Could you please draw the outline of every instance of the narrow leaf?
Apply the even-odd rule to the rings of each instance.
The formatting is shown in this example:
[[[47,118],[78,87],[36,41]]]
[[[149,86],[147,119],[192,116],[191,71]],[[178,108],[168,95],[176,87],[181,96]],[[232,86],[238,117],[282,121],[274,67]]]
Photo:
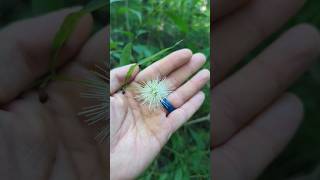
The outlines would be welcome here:
[[[181,40],[179,41],[172,46],[168,48],[163,49],[160,51],[150,56],[143,59],[138,62],[139,65],[143,65],[149,62],[151,63],[155,61],[155,60],[170,50],[174,48],[182,42],[184,40]]]
[[[134,71],[134,69],[139,65],[135,63],[136,64],[131,65],[126,75],[125,80],[125,86],[124,86],[125,88],[130,79]]]
[[[83,15],[84,15],[82,11],[78,11],[70,14],[66,17],[64,21],[56,35],[53,41],[52,48],[52,52],[53,56],[50,62],[50,66],[49,67],[52,72],[56,66],[57,60],[60,50],[65,43],[68,39],[74,30],[77,24],[77,23]]]
[[[60,28],[56,34],[53,41],[52,48],[52,58],[50,62],[49,67],[52,73],[54,73],[56,67],[57,61],[58,56],[61,49],[73,32],[78,22],[81,18],[83,16],[86,14],[94,11],[107,6],[109,2],[105,0],[94,0],[88,4],[82,9],[76,12],[69,14],[64,20]]]

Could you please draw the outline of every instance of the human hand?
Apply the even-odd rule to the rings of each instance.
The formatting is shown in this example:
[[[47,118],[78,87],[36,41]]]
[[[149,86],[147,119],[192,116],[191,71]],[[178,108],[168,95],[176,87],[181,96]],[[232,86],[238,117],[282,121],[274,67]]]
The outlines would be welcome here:
[[[320,45],[320,39],[318,31],[310,25],[299,25],[291,29],[274,42],[251,62],[228,77],[227,76],[231,69],[262,41],[283,24],[302,6],[304,1],[298,0],[266,0],[240,0],[234,1],[230,0],[218,1],[213,2],[215,16],[213,24],[213,64],[214,70],[212,96],[212,113],[213,117],[212,124],[212,177],[216,180],[246,180],[255,179],[264,169],[281,151],[293,136],[303,117],[303,108],[301,102],[295,95],[283,92],[305,71],[319,55]]]
[[[183,49],[174,52],[144,69],[143,71],[139,72],[138,68],[135,69],[132,81],[126,89],[124,94],[119,90],[124,84],[126,74],[130,65],[114,69],[110,72],[110,151],[110,179],[133,179],[143,172],[157,155],[170,137],[173,132],[174,132],[188,120],[200,107],[204,100],[204,93],[200,91],[210,78],[210,74],[208,70],[201,70],[189,80],[187,79],[198,71],[205,62],[205,56],[199,53],[193,54],[189,49]],[[137,93],[134,89],[139,86],[139,82],[144,82],[156,78],[165,76],[169,89],[174,91],[168,96],[168,100],[172,103],[176,110],[167,115],[165,110],[161,108],[154,110],[150,110],[147,106],[136,100]]]
[[[76,115],[90,102],[79,97],[83,89],[75,83],[59,81],[52,81],[46,89],[50,99],[44,104],[39,103],[37,91],[28,89],[34,81],[48,72],[48,66],[51,55],[51,45],[54,36],[66,15],[79,8],[72,8],[59,11],[43,16],[16,22],[1,30],[0,35],[0,125],[0,179],[18,180],[23,179],[41,180],[45,179],[56,180],[67,179],[71,180],[78,179],[88,179],[103,180],[107,178],[106,166],[108,163],[106,157],[106,144],[99,144],[94,139],[98,129],[90,127]],[[104,61],[108,55],[105,46],[107,39],[107,32],[106,27],[89,39],[92,23],[92,17],[88,15],[82,18],[72,36],[62,49],[59,61],[61,73],[75,79],[83,80],[93,76],[89,71],[94,65]]]

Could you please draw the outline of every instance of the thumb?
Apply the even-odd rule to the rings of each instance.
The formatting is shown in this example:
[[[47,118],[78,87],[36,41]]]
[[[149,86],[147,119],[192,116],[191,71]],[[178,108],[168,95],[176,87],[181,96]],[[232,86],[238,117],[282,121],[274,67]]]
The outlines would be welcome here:
[[[112,69],[110,73],[110,92],[111,96],[113,94],[121,88],[124,84],[126,79],[126,75],[128,72],[131,66],[135,64],[131,64],[129,65],[123,66],[118,68]],[[136,76],[139,71],[139,66],[135,66],[135,69],[134,69],[132,74],[129,80],[130,81]]]

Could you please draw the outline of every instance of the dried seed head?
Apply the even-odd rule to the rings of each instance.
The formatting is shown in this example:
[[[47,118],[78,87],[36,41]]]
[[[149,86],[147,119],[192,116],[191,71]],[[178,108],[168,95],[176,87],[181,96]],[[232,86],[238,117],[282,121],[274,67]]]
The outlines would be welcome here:
[[[82,97],[87,99],[96,103],[95,105],[84,107],[82,112],[78,114],[86,118],[86,122],[90,125],[92,125],[100,122],[107,121],[107,114],[109,109],[108,102],[107,90],[110,88],[108,88],[107,79],[108,81],[107,74],[107,70],[103,68],[99,67],[97,67],[98,70],[94,73],[96,76],[96,78],[87,80],[85,81],[84,85],[90,89],[88,91],[81,94]],[[97,140],[101,141],[102,143],[107,137],[109,132],[107,126],[108,122],[104,122],[106,125],[100,132],[97,136]]]
[[[143,82],[138,86],[137,90],[138,96],[137,94],[136,99],[142,102],[142,104],[144,104],[148,106],[150,110],[154,110],[160,107],[161,105],[160,101],[168,96],[171,92],[171,91],[168,86],[166,79],[163,79],[158,78],[151,80],[144,82]]]

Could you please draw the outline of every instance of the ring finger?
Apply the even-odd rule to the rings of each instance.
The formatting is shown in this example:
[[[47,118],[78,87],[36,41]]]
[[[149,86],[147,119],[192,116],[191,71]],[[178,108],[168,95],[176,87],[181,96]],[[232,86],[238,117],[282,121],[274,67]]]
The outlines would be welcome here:
[[[210,78],[210,72],[206,69],[200,71],[188,81],[169,95],[168,98],[168,99],[176,109],[180,107],[192,97],[201,90],[206,83],[207,83]]]

